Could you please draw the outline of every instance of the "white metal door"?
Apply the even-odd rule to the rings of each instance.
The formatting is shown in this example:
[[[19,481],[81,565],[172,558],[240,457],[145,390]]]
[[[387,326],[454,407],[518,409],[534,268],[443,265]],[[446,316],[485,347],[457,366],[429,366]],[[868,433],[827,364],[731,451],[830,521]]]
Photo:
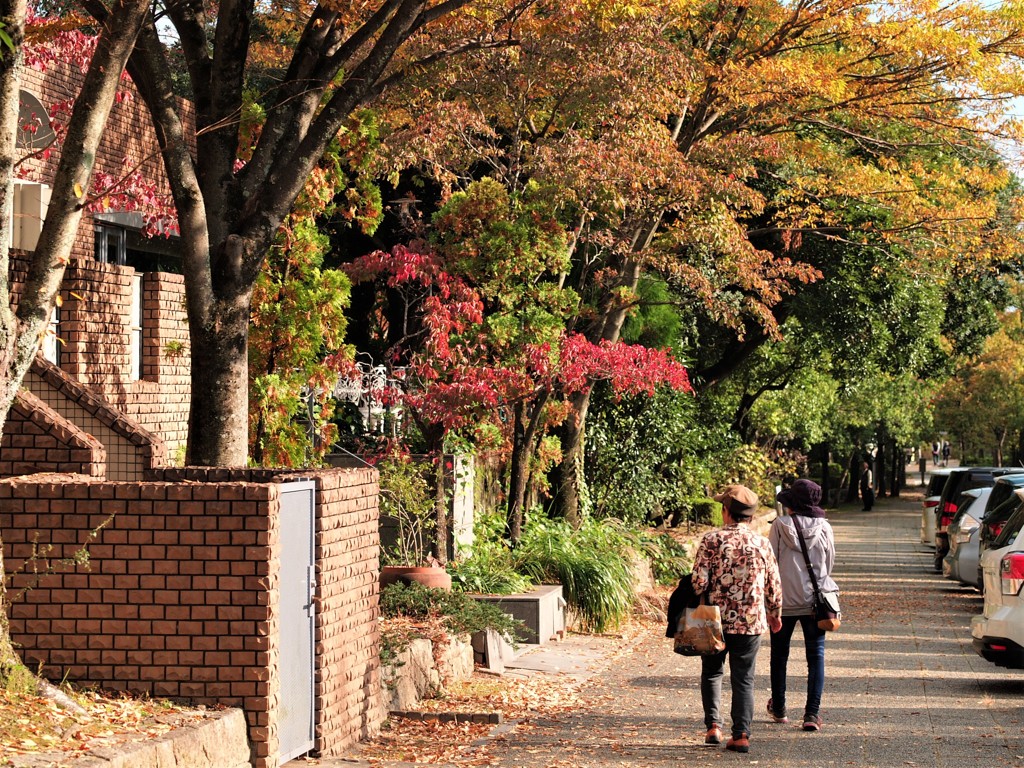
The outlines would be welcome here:
[[[315,485],[312,481],[287,482],[281,486],[281,580],[280,643],[280,714],[279,719],[280,765],[314,748],[314,648],[315,614],[314,517]]]

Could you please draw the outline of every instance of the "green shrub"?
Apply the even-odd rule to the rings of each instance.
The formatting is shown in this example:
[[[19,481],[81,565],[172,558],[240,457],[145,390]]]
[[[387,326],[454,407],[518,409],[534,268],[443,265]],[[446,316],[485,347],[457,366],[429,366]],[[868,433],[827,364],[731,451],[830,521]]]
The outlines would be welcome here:
[[[403,616],[412,619],[439,619],[450,633],[472,633],[492,628],[512,643],[522,623],[502,611],[497,605],[473,599],[464,592],[435,589],[416,584],[406,585],[395,583],[384,588],[381,593],[380,604],[382,616],[391,618]]]
[[[723,522],[722,517],[722,507],[720,503],[709,498],[694,500],[691,504],[691,519],[696,524],[704,525],[721,526]]]
[[[505,518],[502,513],[476,515],[474,522],[474,542],[470,556],[465,560],[448,564],[447,568],[452,577],[454,587],[463,591],[485,594],[510,594],[528,591],[536,585],[530,578],[518,570],[517,561],[505,539]]]
[[[621,525],[589,520],[577,531],[562,521],[541,520],[528,527],[514,553],[520,569],[538,583],[560,583],[563,588],[563,596],[584,631],[601,632],[616,625],[629,614],[635,598],[631,562],[631,541],[623,535]]]
[[[650,561],[655,581],[660,585],[675,585],[682,575],[691,571],[693,557],[688,548],[667,533],[654,533],[646,531],[641,531],[634,534],[635,547]]]
[[[535,584],[529,577],[518,571],[513,554],[502,542],[482,541],[478,539],[474,545],[472,555],[464,561],[449,564],[447,570],[451,574],[454,587],[465,592],[505,595],[529,591]]]

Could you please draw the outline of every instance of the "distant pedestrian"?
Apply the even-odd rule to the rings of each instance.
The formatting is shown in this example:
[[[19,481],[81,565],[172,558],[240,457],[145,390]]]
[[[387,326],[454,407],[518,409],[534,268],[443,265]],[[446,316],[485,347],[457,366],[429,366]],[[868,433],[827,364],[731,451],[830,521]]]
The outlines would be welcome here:
[[[873,476],[869,461],[862,462],[862,471],[860,477],[860,491],[863,502],[863,511],[871,511],[874,503],[875,497],[873,486]]]
[[[773,632],[781,629],[781,587],[776,559],[769,540],[748,528],[758,505],[758,496],[743,485],[730,485],[713,498],[723,504],[723,527],[704,536],[698,547],[693,566],[693,588],[721,610],[726,649],[718,654],[702,657],[701,692],[706,727],[705,744],[720,745],[722,737],[720,705],[725,661],[728,656],[730,670],[732,735],[725,749],[742,753],[749,752],[749,740],[754,707],[754,685],[755,663],[762,635],[769,627]]]
[[[923,452],[919,460],[920,484],[925,486],[927,467],[927,459]]]
[[[932,446],[932,460],[933,466],[938,466],[939,462],[940,454],[940,445],[937,441],[933,441]]]
[[[778,494],[777,500],[783,507],[785,514],[774,521],[768,537],[778,562],[783,594],[781,629],[771,633],[771,697],[768,702],[768,714],[775,723],[787,723],[787,669],[792,637],[796,624],[800,624],[804,642],[807,667],[807,691],[802,722],[803,731],[818,731],[821,727],[820,708],[825,676],[825,632],[818,627],[814,609],[814,591],[807,567],[809,560],[821,592],[839,591],[831,576],[835,553],[833,530],[820,506],[821,488],[811,480],[796,480],[791,487]]]
[[[943,467],[948,466],[949,459],[951,454],[951,449],[950,445],[948,441],[943,441],[942,448],[942,463]]]

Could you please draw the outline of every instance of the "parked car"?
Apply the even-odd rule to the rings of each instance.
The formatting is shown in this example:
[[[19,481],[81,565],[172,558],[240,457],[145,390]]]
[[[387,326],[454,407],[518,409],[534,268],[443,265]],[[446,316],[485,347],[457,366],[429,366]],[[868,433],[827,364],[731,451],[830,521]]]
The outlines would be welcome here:
[[[1024,506],[1024,497],[1015,492],[1014,496],[988,512],[981,524],[978,533],[978,576],[979,590],[984,591],[984,582],[982,576],[982,558],[985,552],[991,547],[994,540],[1006,527],[1014,514]],[[1020,494],[1024,494],[1024,489],[1016,489]],[[991,518],[997,518],[998,522],[993,522]],[[987,536],[987,544],[983,541]]]
[[[996,479],[988,504],[984,521],[979,531],[979,547],[981,552],[988,548],[992,541],[999,533],[1019,504],[1019,497],[1013,492],[1017,489],[1024,488],[1024,473],[1016,472]]]
[[[981,558],[984,583],[984,607],[981,615],[973,617],[971,627],[974,648],[982,657],[998,666],[1013,668],[1024,668],[1024,596],[1021,591],[1024,586],[1024,536],[1019,535],[1024,523],[1024,504],[1021,504]],[[1024,489],[1016,492],[1024,500]]]
[[[983,519],[993,487],[969,489],[960,495],[957,504],[958,510],[947,530],[950,549],[943,561],[943,576],[970,586],[977,586],[978,576],[978,530]]]
[[[933,547],[935,543],[936,523],[935,509],[939,503],[943,488],[952,470],[944,468],[932,469],[928,485],[925,491],[922,510],[921,531],[921,543]]]
[[[963,492],[969,489],[983,487],[990,487],[994,485],[998,469],[989,467],[968,467],[951,470],[942,491],[939,502],[936,508],[934,569],[937,573],[942,571],[943,561],[949,550],[949,542],[947,529],[957,511],[956,501]]]

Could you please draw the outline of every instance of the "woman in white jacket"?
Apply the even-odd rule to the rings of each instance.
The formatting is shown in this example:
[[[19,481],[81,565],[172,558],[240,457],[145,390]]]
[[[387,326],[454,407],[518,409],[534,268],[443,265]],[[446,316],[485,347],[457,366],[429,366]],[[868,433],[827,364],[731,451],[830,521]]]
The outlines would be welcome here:
[[[771,633],[771,680],[772,696],[768,703],[768,713],[776,723],[787,723],[786,702],[787,667],[792,637],[796,624],[800,624],[804,640],[808,672],[806,701],[802,723],[803,731],[818,731],[821,727],[820,707],[825,675],[825,632],[818,628],[814,610],[813,589],[797,532],[798,525],[806,544],[808,554],[820,591],[839,591],[831,576],[835,554],[833,530],[820,506],[821,488],[810,480],[800,479],[777,495],[777,501],[781,503],[785,513],[774,521],[769,536],[779,567],[783,592],[782,626],[779,631]]]

